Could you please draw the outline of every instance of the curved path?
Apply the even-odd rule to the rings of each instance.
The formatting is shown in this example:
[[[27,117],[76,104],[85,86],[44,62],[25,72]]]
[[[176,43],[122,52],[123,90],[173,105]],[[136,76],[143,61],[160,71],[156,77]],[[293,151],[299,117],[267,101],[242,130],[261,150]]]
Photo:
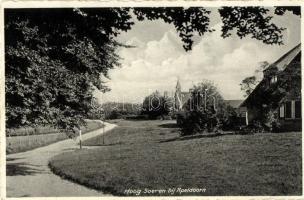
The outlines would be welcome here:
[[[12,173],[6,175],[6,184],[7,197],[61,197],[65,196],[68,197],[91,196],[104,196],[104,194],[95,190],[90,189],[72,182],[63,179],[51,172],[48,166],[48,162],[50,158],[61,153],[74,150],[79,148],[77,140],[68,139],[46,146],[29,151],[20,153],[12,154],[6,156],[6,163]],[[84,140],[103,134],[103,128],[87,133],[82,136],[83,140]],[[105,124],[104,132],[108,131],[114,128],[117,125],[106,123]]]

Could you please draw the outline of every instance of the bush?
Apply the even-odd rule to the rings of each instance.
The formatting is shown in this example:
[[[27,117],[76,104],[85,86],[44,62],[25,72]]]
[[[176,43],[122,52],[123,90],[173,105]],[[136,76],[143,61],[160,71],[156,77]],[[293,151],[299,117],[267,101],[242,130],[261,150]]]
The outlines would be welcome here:
[[[217,88],[211,81],[205,81],[196,86],[191,89],[191,96],[184,106],[184,112],[175,114],[178,126],[182,129],[182,135],[188,135],[195,134],[201,132],[212,132],[219,133],[223,130],[239,130],[240,123],[240,119],[235,109],[229,105],[226,104]]]
[[[204,132],[218,132],[220,128],[219,129],[220,124],[215,114],[210,112],[206,112],[206,113],[198,111],[186,111],[182,113],[179,113],[176,115],[177,119],[177,124],[181,129],[181,135],[183,136],[187,135],[191,135]]]
[[[239,134],[243,135],[254,134],[255,133],[254,130],[247,126],[239,126],[239,127],[235,132],[235,134]]]
[[[232,131],[237,130],[240,126],[241,125],[240,118],[236,112],[235,109],[228,105],[225,105],[225,107],[222,112],[221,114],[218,114],[218,118],[219,118],[221,124],[221,128],[225,131]]]
[[[124,117],[128,120],[148,120],[149,118],[149,116],[147,115],[131,115]]]
[[[172,120],[172,117],[169,115],[165,115],[164,117],[163,115],[163,120]]]
[[[122,119],[126,118],[130,116],[135,116],[140,115],[141,111],[141,105],[129,103],[111,102],[106,102],[108,103],[104,103],[102,106],[104,110],[105,119]]]
[[[112,110],[107,117],[107,119],[122,119],[123,117],[123,116],[120,112],[116,110]]]
[[[168,96],[163,96],[157,91],[148,96],[144,99],[143,104],[142,114],[148,115],[150,119],[164,119],[166,115],[167,116],[170,115],[171,109],[172,111],[173,102],[172,98],[166,97]]]
[[[253,121],[250,125],[246,126],[239,126],[238,130],[235,131],[237,135],[238,134],[246,134],[263,133],[269,131],[269,127],[265,126],[264,124],[259,121]]]

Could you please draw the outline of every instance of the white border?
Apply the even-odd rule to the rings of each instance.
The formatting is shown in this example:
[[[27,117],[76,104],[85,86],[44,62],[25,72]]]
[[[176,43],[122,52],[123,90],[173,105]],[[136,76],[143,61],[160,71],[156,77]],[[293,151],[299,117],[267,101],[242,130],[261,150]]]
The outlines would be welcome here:
[[[300,0],[292,0],[288,1],[284,0],[280,1],[271,0],[259,1],[254,0],[248,1],[202,1],[198,0],[194,1],[177,1],[171,0],[172,1],[152,0],[148,1],[142,0],[130,0],[112,1],[108,0],[94,1],[70,1],[66,0],[60,1],[43,1],[39,0],[35,1],[2,1],[0,0],[0,12],[1,16],[0,27],[1,27],[0,34],[0,50],[1,54],[0,65],[0,79],[1,83],[0,94],[0,121],[0,147],[1,151],[0,158],[0,194],[1,200],[4,199],[20,200],[20,198],[6,198],[6,162],[5,153],[6,149],[5,136],[5,78],[4,55],[4,8],[56,8],[65,7],[69,8],[80,7],[149,7],[179,6],[183,6],[187,7],[192,6],[198,7],[199,6],[209,7],[230,6],[263,6],[267,7],[280,6],[301,6],[301,11],[302,15],[301,22],[301,43],[304,43],[303,35],[304,19],[303,21],[304,7],[304,1]],[[183,197],[179,196],[165,197],[35,197],[31,198],[27,197],[21,198],[26,200],[37,199],[43,199],[50,200],[65,199],[69,200],[74,199],[80,200],[81,199],[89,199],[96,200],[105,199],[109,200],[121,198],[132,199],[146,199],[175,200],[179,200],[183,199],[187,200],[214,199],[233,199],[237,200],[242,199],[260,199],[267,200],[274,199],[283,200],[288,199],[293,200],[304,199],[303,174],[304,176],[303,149],[303,135],[302,137],[302,196],[222,196],[191,196]],[[303,94],[302,91],[302,115],[303,116]],[[304,59],[304,57],[302,53],[302,63]],[[304,124],[304,118],[302,118],[302,124]],[[302,79],[302,89],[304,84]],[[302,78],[304,74],[302,69]]]

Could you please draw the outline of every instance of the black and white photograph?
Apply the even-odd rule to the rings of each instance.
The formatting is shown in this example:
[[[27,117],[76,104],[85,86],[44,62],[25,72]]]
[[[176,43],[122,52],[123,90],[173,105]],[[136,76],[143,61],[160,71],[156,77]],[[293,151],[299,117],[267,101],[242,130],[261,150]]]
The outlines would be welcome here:
[[[301,23],[301,10],[304,6],[298,1],[281,2],[250,4],[216,2],[171,2],[167,4],[138,2],[119,4],[88,4],[84,1],[78,4],[67,3],[62,6],[35,7],[2,5],[4,65],[1,72],[3,83],[3,114],[5,129],[2,134],[4,174],[1,184],[5,194],[1,194],[2,198],[25,197],[165,197],[211,197],[242,196],[250,198],[265,196],[282,197],[303,197],[302,136]]]

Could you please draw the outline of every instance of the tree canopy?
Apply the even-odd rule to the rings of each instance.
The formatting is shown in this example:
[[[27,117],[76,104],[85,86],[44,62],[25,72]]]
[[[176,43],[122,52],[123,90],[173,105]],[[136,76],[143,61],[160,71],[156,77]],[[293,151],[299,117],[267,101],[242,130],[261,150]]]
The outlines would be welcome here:
[[[144,99],[142,107],[142,113],[147,115],[152,119],[156,119],[159,117],[165,118],[164,117],[164,116],[169,114],[172,111],[173,107],[173,99],[167,96],[163,95],[162,95],[157,91],[155,91]]]
[[[180,7],[166,7],[158,8],[58,8],[36,9],[5,9],[5,65],[6,113],[6,128],[13,128],[23,126],[31,126],[45,124],[68,130],[83,124],[88,112],[92,107],[93,93],[95,89],[105,92],[110,89],[101,81],[101,77],[108,77],[108,71],[120,65],[120,58],[116,51],[117,47],[129,47],[115,41],[116,36],[122,32],[130,30],[134,22],[132,15],[136,16],[138,20],[153,20],[160,19],[167,23],[173,24],[181,39],[185,50],[191,50],[193,43],[193,34],[203,35],[207,32],[213,31],[210,27],[210,12],[207,8],[197,7],[184,8]],[[223,23],[222,34],[223,38],[231,36],[234,30],[239,38],[250,36],[267,44],[282,44],[282,33],[284,29],[273,24],[268,9],[260,7],[224,7],[218,9]],[[290,10],[296,15],[300,15],[299,7],[278,7],[275,13],[281,15]]]

